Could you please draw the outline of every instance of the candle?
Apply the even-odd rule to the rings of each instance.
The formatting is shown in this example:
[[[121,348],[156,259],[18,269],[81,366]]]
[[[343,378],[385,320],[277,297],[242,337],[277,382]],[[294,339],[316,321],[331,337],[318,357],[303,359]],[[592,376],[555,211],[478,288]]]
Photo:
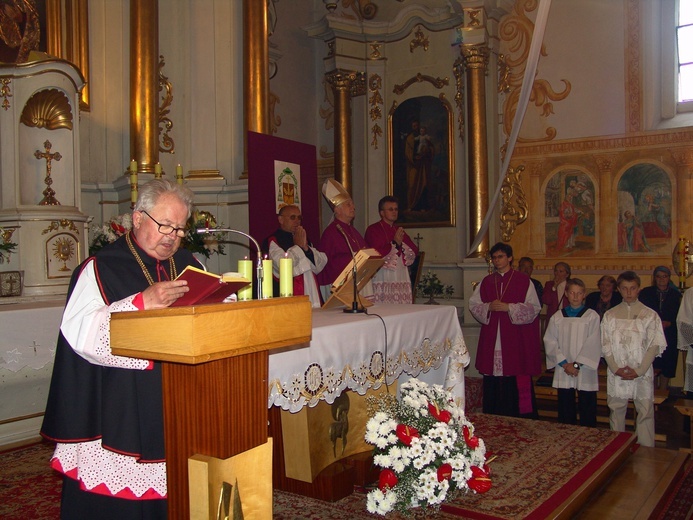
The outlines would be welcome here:
[[[292,259],[288,257],[288,254],[284,254],[286,255],[280,259],[280,297],[288,297],[293,296],[293,263]]]
[[[181,164],[176,165],[176,175],[177,183],[182,185],[183,183],[183,170]]]
[[[155,178],[161,178],[162,174],[162,169],[161,164],[157,162],[154,168]]]
[[[266,258],[262,261],[263,271],[262,294],[263,299],[273,297],[273,283],[272,260]]]
[[[135,208],[134,207],[137,201],[138,195],[138,175],[136,169],[136,162],[135,165],[135,170],[132,169],[132,165],[135,161],[131,161],[130,172],[131,196],[131,207]]]
[[[244,259],[238,261],[238,272],[245,278],[251,281],[251,284],[242,289],[238,291],[238,297],[239,301],[252,300],[252,263],[246,256]]]
[[[137,171],[137,164],[136,160],[132,159],[130,162],[129,171],[132,172],[136,173]]]

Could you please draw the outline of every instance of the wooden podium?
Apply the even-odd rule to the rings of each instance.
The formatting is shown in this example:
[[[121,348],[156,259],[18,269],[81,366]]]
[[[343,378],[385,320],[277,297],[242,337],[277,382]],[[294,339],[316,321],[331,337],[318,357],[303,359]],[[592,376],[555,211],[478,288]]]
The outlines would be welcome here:
[[[168,510],[170,519],[189,519],[188,458],[196,454],[225,459],[268,442],[268,350],[307,343],[311,340],[312,320],[311,305],[307,296],[294,297],[163,309],[135,312],[113,313],[111,320],[111,347],[114,354],[162,361],[164,427],[168,486]]]

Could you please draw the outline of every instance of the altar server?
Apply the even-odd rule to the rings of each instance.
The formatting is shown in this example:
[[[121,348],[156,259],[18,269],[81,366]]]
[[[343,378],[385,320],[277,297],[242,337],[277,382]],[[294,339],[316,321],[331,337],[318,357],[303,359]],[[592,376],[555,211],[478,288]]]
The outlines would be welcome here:
[[[576,425],[579,408],[579,425],[592,427],[596,426],[597,416],[598,368],[601,356],[600,317],[594,310],[587,308],[584,304],[586,289],[583,281],[578,278],[567,280],[565,292],[570,303],[551,317],[544,336],[547,369],[555,368],[552,386],[558,389],[558,422]],[[578,405],[576,408],[576,390]]]
[[[496,272],[485,277],[469,299],[469,311],[481,325],[475,368],[483,375],[483,412],[499,415],[537,417],[532,377],[541,373],[541,353],[539,329],[533,323],[541,308],[535,289],[528,276],[512,268],[513,253],[511,245],[500,242],[491,247],[490,254]]]
[[[297,296],[302,295],[308,295],[313,307],[320,307],[322,303],[316,275],[322,271],[327,263],[327,256],[315,248],[308,239],[305,229],[302,225],[302,217],[300,208],[295,205],[286,205],[281,208],[278,213],[279,228],[264,241],[262,249],[272,258],[274,285],[274,294],[279,295],[279,285],[280,259],[287,257],[292,259],[293,279],[293,294]]]
[[[414,262],[418,249],[403,228],[395,225],[398,218],[399,205],[397,199],[392,196],[385,196],[378,203],[381,220],[369,226],[365,234],[365,240],[369,247],[377,250],[384,259],[384,264],[373,277],[373,289],[375,301],[382,303],[409,304],[413,302],[411,280],[408,267]]]
[[[633,400],[637,414],[636,421],[636,431],[639,443],[644,446],[654,447],[654,385],[652,364],[655,357],[661,355],[667,347],[660,316],[637,299],[640,289],[640,278],[634,271],[625,271],[617,278],[617,287],[623,298],[623,302],[605,313],[601,324],[602,340],[602,353],[608,365],[607,378],[607,403],[610,410],[610,425],[612,430],[625,432],[625,417],[629,400]]]
[[[161,367],[159,362],[113,355],[110,346],[110,313],[168,307],[187,291],[187,282],[173,280],[188,265],[201,266],[187,249],[179,249],[192,208],[193,194],[188,188],[159,178],[142,186],[132,217],[133,229],[83,262],[73,274],[61,324],[48,400],[41,433],[45,437],[58,443],[50,464],[64,475],[60,518],[73,520],[88,519],[167,519],[167,482],[164,444]]]

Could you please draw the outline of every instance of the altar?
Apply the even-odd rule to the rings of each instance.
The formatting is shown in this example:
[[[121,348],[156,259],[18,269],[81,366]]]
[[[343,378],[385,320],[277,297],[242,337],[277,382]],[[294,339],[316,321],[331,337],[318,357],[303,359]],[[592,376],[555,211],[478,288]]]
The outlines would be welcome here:
[[[397,385],[412,377],[443,386],[452,393],[459,405],[464,406],[464,370],[471,360],[462,334],[456,307],[441,305],[382,305],[370,307],[367,314],[348,314],[339,309],[314,309],[312,315],[312,338],[309,344],[272,352],[269,357],[268,403],[270,420],[270,435],[273,439],[273,483],[276,488],[330,501],[334,501],[351,493],[354,485],[363,485],[373,478],[370,456],[373,447],[364,441],[365,425],[368,419],[367,400],[362,396],[385,392],[396,393]]]

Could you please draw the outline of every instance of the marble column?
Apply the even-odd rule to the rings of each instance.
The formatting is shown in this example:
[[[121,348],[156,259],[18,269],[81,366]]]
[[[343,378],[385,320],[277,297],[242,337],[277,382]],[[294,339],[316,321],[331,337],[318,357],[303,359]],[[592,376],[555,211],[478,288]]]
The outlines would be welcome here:
[[[467,87],[467,96],[466,103],[468,118],[468,154],[469,230],[470,241],[476,236],[481,227],[489,206],[488,160],[485,77],[487,71],[489,52],[487,45],[472,45],[462,44],[461,49],[465,67]],[[489,249],[489,237],[487,231],[479,245],[470,255],[470,257],[483,257]]]

